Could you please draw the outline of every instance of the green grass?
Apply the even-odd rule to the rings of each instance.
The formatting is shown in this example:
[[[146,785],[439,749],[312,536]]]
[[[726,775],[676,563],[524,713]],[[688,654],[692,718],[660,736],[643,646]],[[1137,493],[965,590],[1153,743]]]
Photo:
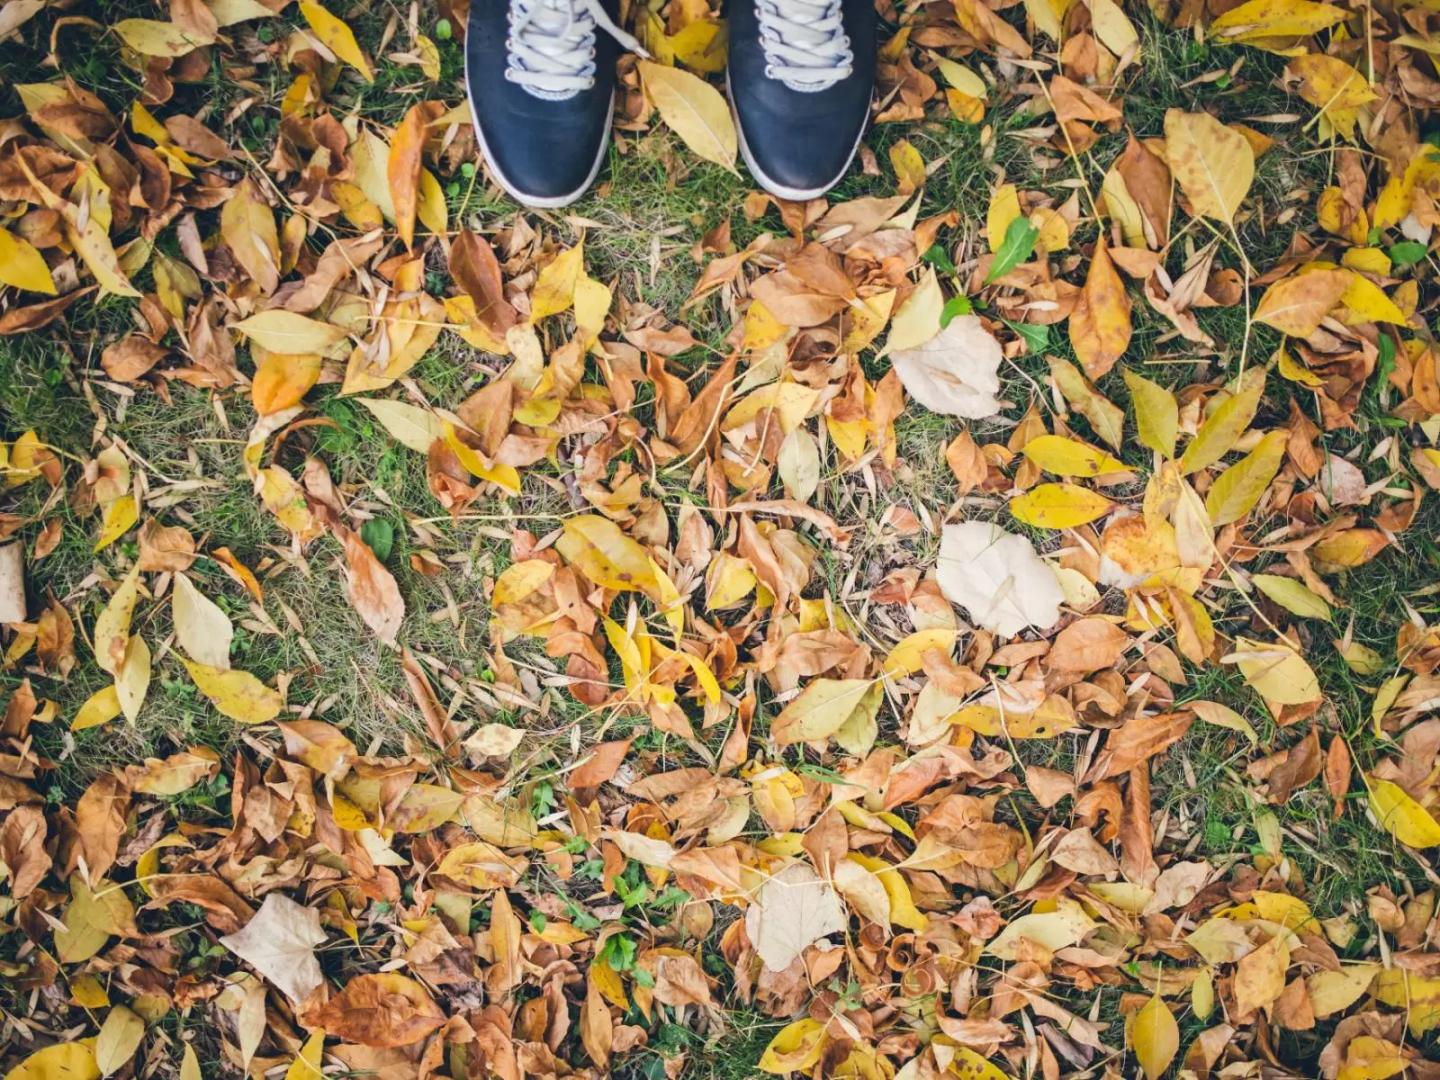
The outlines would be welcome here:
[[[225,544],[263,580],[268,633],[244,591],[207,558],[192,573],[238,624],[234,663],[268,680],[290,676],[290,700],[345,728],[359,746],[396,753],[425,738],[394,651],[379,646],[341,596],[340,548],[327,538],[296,554],[285,532],[254,496],[238,456],[255,417],[244,394],[213,394],[171,382],[168,401],[145,387],[130,395],[81,384],[98,375],[98,346],[131,327],[130,302],[81,303],[45,333],[0,339],[0,423],[7,438],[32,427],[69,457],[69,479],[94,451],[97,426],[124,443],[151,486],[150,514],[190,529],[204,548]],[[393,443],[367,413],[323,386],[310,394],[312,413],[330,425],[294,434],[279,461],[297,473],[307,452],[323,458],[347,505],[394,526],[389,566],[400,581],[409,610],[401,640],[445,666],[436,690],[468,720],[483,709],[489,641],[484,586],[510,562],[509,528],[546,533],[572,510],[552,466],[533,468],[518,499],[484,498],[452,521],[428,491],[423,457]],[[1256,813],[1275,814],[1296,887],[1321,918],[1362,911],[1367,890],[1425,886],[1423,870],[1363,815],[1363,800],[1353,793],[1339,822],[1319,781],[1278,807],[1261,807],[1243,770],[1252,757],[1293,745],[1307,728],[1278,729],[1232,667],[1191,667],[1177,700],[1214,699],[1241,711],[1261,733],[1261,747],[1198,721],[1182,741],[1153,763],[1153,803],[1162,851],[1220,862],[1253,860],[1261,849]],[[740,246],[762,232],[785,233],[776,210],[750,223],[739,210],[750,180],[694,159],[666,131],[618,137],[600,186],[572,209],[531,219],[549,243],[585,241],[589,274],[687,325],[716,352],[693,350],[673,366],[698,375],[718,358],[731,318],[714,297],[680,314],[704,265],[689,253],[705,232],[728,220]],[[1046,192],[1059,204],[1078,191],[1083,217],[1103,178],[1126,136],[1110,132],[1072,161],[1011,82],[998,87],[984,126],[944,119],[879,127],[867,138],[883,175],[850,173],[834,200],[894,193],[888,148],[907,138],[936,169],[923,193],[921,217],[956,211],[961,223],[939,241],[961,262],[984,250],[979,228],[997,181]],[[1334,625],[1305,624],[1329,706],[1316,718],[1325,741],[1343,735],[1364,769],[1394,748],[1374,734],[1368,710],[1381,676],[1356,677],[1329,645],[1353,619],[1355,639],[1394,661],[1394,638],[1409,602],[1430,622],[1440,615],[1440,598],[1421,592],[1440,576],[1440,511],[1431,497],[1396,550],[1331,582],[1342,601]],[[891,503],[943,516],[954,496],[943,447],[967,425],[911,406],[896,424],[902,465],[878,493],[855,474],[827,473],[815,502],[858,531],[849,551],[822,550],[811,591],[848,605],[892,568],[933,562],[935,537],[883,542],[874,523]],[[67,736],[68,718],[105,680],[80,641],[78,670],[67,682],[35,677],[37,692],[58,702],[61,721],[36,732],[38,749],[60,763],[46,781],[50,800],[70,803],[99,770],[198,744],[233,752],[242,734],[203,701],[172,656],[160,660],[142,719]],[[1165,110],[1206,107],[1234,120],[1302,111],[1277,83],[1283,60],[1252,50],[1208,46],[1144,19],[1144,65],[1124,73],[1124,118],[1142,139],[1162,135]],[[1279,338],[1265,327],[1248,327],[1244,307],[1201,309],[1196,316],[1216,347],[1199,349],[1137,298],[1128,364],[1169,385],[1223,379],[1271,357]],[[1326,182],[1333,162],[1298,125],[1251,121],[1278,141],[1259,161],[1255,190],[1260,211],[1242,221],[1236,237],[1256,268],[1271,266],[1297,230],[1312,226],[1313,193]],[[723,1026],[703,1036],[672,1022],[619,1075],[659,1080],[667,1054],[688,1054],[687,1076],[708,1080],[748,1078],[779,1023],[747,1008],[728,1008]],[[32,589],[61,597],[87,635],[107,597],[103,587],[136,552],[133,535],[99,556],[91,551],[97,523],[61,501],[46,512],[64,524],[60,548],[33,568]],[[569,753],[568,728],[578,722],[590,738],[605,720],[544,680],[564,667],[528,641],[506,649],[543,684],[535,716],[501,709],[495,717],[538,729],[534,761],[519,786],[532,799]],[[438,94],[411,69],[378,58],[372,87],[346,80],[334,104],[378,125],[394,125],[412,103]],[[452,407],[484,382],[488,359],[446,334],[411,375],[431,402]],[[980,442],[1002,440],[1046,381],[1046,356],[1074,359],[1063,325],[1043,350],[1005,367],[1006,418],[969,425]],[[273,149],[287,74],[278,64],[257,73],[261,98],[221,132],[262,162]],[[135,96],[135,75],[89,41],[67,58],[65,71],[120,114]],[[515,211],[475,172],[441,176],[454,223],[491,230],[506,225]],[[249,93],[216,66],[198,86],[178,86],[173,111],[207,108],[217,125]],[[0,107],[7,116],[22,112],[14,83],[52,79],[41,51],[10,45],[0,49]],[[1385,408],[1368,391],[1354,430],[1325,433],[1320,443],[1334,453],[1372,446],[1384,433]],[[1021,766],[1070,767],[1080,758],[1089,731],[1020,746]],[[637,745],[670,766],[699,762],[678,740],[646,734]],[[1165,262],[1173,277],[1213,234],[1191,222]],[[444,98],[459,102],[460,46],[439,40]],[[1283,421],[1293,389],[1272,373],[1262,421]],[[688,470],[658,470],[667,502],[705,497],[687,488]],[[375,45],[391,10],[375,8],[354,20],[362,44]],[[444,561],[449,572],[435,579],[410,571],[410,556],[424,548]],[[1100,989],[1100,1014],[1119,1045],[1119,988]],[[225,809],[224,792],[204,791],[183,810],[198,817]],[[32,484],[7,509],[38,515],[48,493]],[[106,19],[155,14],[153,4],[132,0],[107,7]],[[156,645],[169,635],[168,610],[159,606],[144,629]],[[1098,388],[1119,405],[1129,403],[1118,368]],[[1286,1036],[1282,1053],[1304,1061],[1313,1039]],[[1011,799],[1032,825],[1045,817],[1023,792]],[[1243,270],[1227,235],[1214,266]],[[1220,623],[1225,633],[1241,632],[1247,614],[1235,606]],[[1148,454],[1128,442],[1121,453],[1131,465],[1148,465]],[[1095,240],[1092,223],[1077,230],[1071,253]],[[649,392],[642,387],[635,420],[650,424]],[[299,18],[290,11],[262,34],[279,35]],[[622,717],[607,738],[643,725],[638,717]],[[867,374],[882,376],[889,362],[866,355]],[[23,672],[3,671],[0,695],[13,689]],[[1225,81],[1195,82],[1240,62]],[[1050,817],[1063,822],[1072,808],[1063,800]],[[1383,462],[1365,466],[1372,481],[1384,475]],[[1089,999],[1077,995],[1068,1005],[1088,1013]],[[1036,403],[1048,415],[1054,404],[1047,392]]]

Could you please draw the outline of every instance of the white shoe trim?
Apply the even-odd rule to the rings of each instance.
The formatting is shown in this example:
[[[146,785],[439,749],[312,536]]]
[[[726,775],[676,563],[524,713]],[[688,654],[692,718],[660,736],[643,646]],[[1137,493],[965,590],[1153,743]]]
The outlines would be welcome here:
[[[479,119],[475,95],[471,92],[470,63],[471,50],[467,47],[465,55],[465,72],[466,94],[472,118],[472,125],[485,165],[499,186],[517,202],[530,209],[559,209],[574,203],[592,186],[604,163],[609,146],[614,107],[614,94],[612,93],[604,124],[606,134],[600,143],[595,160],[584,183],[573,191],[559,196],[541,197],[526,194],[507,178],[498,165],[486,142]]]
[[[751,174],[767,192],[782,199],[799,202],[817,198],[827,193],[843,179],[853,162],[868,126],[868,105],[866,121],[861,126],[843,166],[835,176],[823,185],[810,189],[799,189],[786,186],[769,177],[757,163],[750,149],[730,85],[730,73],[727,66],[726,77],[726,88],[737,133],[739,146],[743,158]]]

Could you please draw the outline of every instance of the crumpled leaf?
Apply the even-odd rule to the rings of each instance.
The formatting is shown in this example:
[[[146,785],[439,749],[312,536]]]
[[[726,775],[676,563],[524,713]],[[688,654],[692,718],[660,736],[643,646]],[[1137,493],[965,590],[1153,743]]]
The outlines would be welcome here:
[[[966,608],[977,625],[1008,638],[1031,626],[1045,631],[1057,621],[1064,594],[1050,567],[1039,558],[1029,540],[984,522],[972,521],[944,526],[936,576],[945,598]]]
[[[387,1048],[410,1046],[422,1040],[445,1023],[445,1014],[422,985],[415,980],[395,972],[356,976],[326,1004],[309,1015],[314,1026],[323,1027],[327,1034],[368,1047]]]
[[[298,1006],[325,982],[314,950],[326,940],[317,909],[299,904],[278,891],[267,894],[259,910],[239,932],[220,937],[220,943],[250,965]]]
[[[999,343],[976,315],[963,315],[955,318],[942,330],[923,344],[913,348],[901,348],[890,353],[891,362],[907,393],[933,412],[975,419],[987,418],[999,412],[1001,405],[995,396],[1000,388],[998,369],[1003,356]]]
[[[778,972],[786,970],[809,946],[831,934],[843,933],[847,925],[844,910],[834,889],[804,863],[791,862],[769,877],[757,892],[745,918],[746,935],[767,969]]]

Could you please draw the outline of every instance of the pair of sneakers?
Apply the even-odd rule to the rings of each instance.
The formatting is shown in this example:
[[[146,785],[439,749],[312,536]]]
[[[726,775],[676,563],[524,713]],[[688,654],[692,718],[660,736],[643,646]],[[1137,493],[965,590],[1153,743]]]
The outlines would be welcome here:
[[[532,208],[557,208],[573,202],[593,183],[606,157],[616,78],[615,68],[621,47],[645,55],[639,42],[617,25],[618,0],[471,0],[466,41],[466,80],[478,141],[494,179],[519,202]],[[876,64],[877,30],[873,0],[728,0],[729,49],[726,76],[743,156],[757,183],[781,199],[802,200],[820,196],[842,178],[857,150],[867,118]]]

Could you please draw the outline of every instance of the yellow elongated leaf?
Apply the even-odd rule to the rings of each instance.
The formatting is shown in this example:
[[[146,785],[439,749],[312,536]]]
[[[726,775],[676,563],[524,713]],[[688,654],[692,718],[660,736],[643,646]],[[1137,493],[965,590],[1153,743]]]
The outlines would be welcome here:
[[[1142,443],[1168,460],[1173,459],[1179,430],[1179,407],[1173,393],[1166,388],[1128,369],[1123,374],[1135,411],[1139,438]]]
[[[556,548],[567,561],[581,570],[592,582],[605,588],[623,591],[634,590],[651,593],[658,589],[651,559],[642,546],[625,534],[617,524],[599,515],[590,514],[567,519]]]
[[[1346,18],[1348,14],[1343,8],[1310,0],[1248,0],[1214,19],[1210,26],[1210,34],[1235,43],[1272,38],[1289,38],[1306,37],[1333,26]]]
[[[132,1059],[145,1034],[145,1022],[134,1012],[124,1005],[116,1005],[109,1011],[99,1031],[94,1048],[94,1059],[102,1077],[107,1077],[117,1071]]]
[[[1165,114],[1166,159],[1176,180],[1186,194],[1194,214],[1230,224],[1241,202],[1249,191],[1254,179],[1254,150],[1242,134],[1228,127],[1207,113],[1190,113],[1171,108]]]
[[[638,65],[643,85],[664,121],[697,156],[733,171],[738,145],[736,132],[729,107],[722,95],[704,79],[679,69],[641,60]]]
[[[103,725],[121,714],[121,705],[115,685],[110,684],[92,694],[81,706],[71,723],[71,731],[77,731]]]
[[[351,29],[346,23],[329,12],[321,3],[303,2],[298,5],[301,13],[319,40],[339,59],[357,70],[367,82],[374,82],[374,76],[368,61],[359,46]]]
[[[244,334],[247,338],[271,352],[283,354],[322,354],[345,338],[347,333],[343,328],[282,309],[270,309],[233,324],[232,328]]]
[[[132,723],[136,722],[147,693],[152,673],[152,662],[150,648],[139,634],[131,635],[120,670],[116,674],[115,687],[118,701],[125,716]]]
[[[1113,504],[1102,495],[1080,486],[1066,483],[1047,483],[1038,486],[1010,501],[1009,506],[1010,512],[1017,520],[1036,527],[1058,529],[1073,527],[1091,522],[1104,515]]]
[[[1368,776],[1367,783],[1371,812],[1376,821],[1402,843],[1415,848],[1427,848],[1440,845],[1440,823],[1434,816],[1397,784],[1374,776]]]
[[[237,186],[233,195],[221,208],[221,235],[238,263],[267,296],[278,287],[280,275],[280,243],[273,210],[261,197],[258,189],[252,180],[246,178]],[[301,349],[279,350],[292,353],[310,351]]]
[[[920,670],[923,665],[925,653],[938,649],[948,657],[955,642],[956,632],[953,628],[936,627],[909,634],[894,646],[885,659],[883,670],[886,675],[897,677],[914,673]]]
[[[1056,435],[1044,435],[1031,440],[1023,447],[1023,453],[1026,458],[1041,468],[1056,475],[1088,477],[1124,471],[1126,466],[1110,454],[1074,439]]]
[[[1179,1026],[1173,1014],[1157,992],[1134,1017],[1130,1034],[1136,1058],[1148,1080],[1160,1080],[1179,1049]]]
[[[1331,609],[1326,601],[1300,581],[1294,578],[1268,574],[1253,574],[1251,580],[1265,596],[1294,614],[1307,618],[1317,618],[1329,621],[1332,617]]]
[[[208,665],[182,658],[182,662],[196,685],[220,713],[241,723],[254,724],[269,722],[279,715],[284,703],[280,693],[267,686],[251,673],[235,669],[223,671]]]
[[[444,438],[444,421],[433,412],[405,402],[388,399],[354,398],[353,401],[363,406],[376,418],[389,434],[404,446],[420,453],[427,453],[435,440]]]
[[[986,226],[988,246],[992,254],[998,253],[1011,223],[1020,217],[1022,212],[1019,202],[1018,190],[1014,184],[1003,184],[995,189],[991,197],[987,211]]]
[[[114,675],[119,671],[130,637],[130,627],[135,607],[140,594],[138,565],[120,583],[96,621],[93,633],[93,642],[97,665],[105,672]]]
[[[1243,518],[1258,502],[1274,478],[1284,457],[1288,435],[1286,431],[1268,432],[1255,449],[1218,476],[1206,496],[1206,510],[1213,526],[1218,527]]]
[[[33,1053],[5,1075],[5,1080],[99,1080],[102,1075],[96,1062],[93,1038],[77,1041],[57,1043]]]
[[[324,1030],[317,1030],[309,1036],[285,1074],[285,1080],[316,1080],[323,1075],[321,1067],[325,1040]]]
[[[146,56],[165,57],[173,58],[183,56],[203,45],[210,44],[213,39],[201,38],[174,23],[140,18],[119,20],[113,27],[116,34],[134,51]]]
[[[870,679],[837,679],[819,678],[811,681],[796,699],[790,702],[772,722],[771,734],[778,745],[786,745],[799,742],[817,742],[825,740],[840,731],[856,713],[874,715],[884,694],[880,683]]]
[[[1231,450],[1256,413],[1264,387],[1263,376],[1252,380],[1249,384],[1214,408],[1187,447],[1179,462],[1182,474],[1187,475],[1207,467],[1220,459]]]
[[[229,654],[233,633],[233,627],[229,618],[222,609],[198,590],[186,574],[176,574],[174,581],[172,600],[172,615],[177,640],[181,648],[194,660],[223,671],[230,667]]]
[[[0,227],[0,284],[53,296],[58,293],[50,270],[40,252],[27,241]]]
[[[183,1053],[180,1068],[180,1080],[202,1080],[202,1075],[198,1058],[192,1044],[186,1043]]]

